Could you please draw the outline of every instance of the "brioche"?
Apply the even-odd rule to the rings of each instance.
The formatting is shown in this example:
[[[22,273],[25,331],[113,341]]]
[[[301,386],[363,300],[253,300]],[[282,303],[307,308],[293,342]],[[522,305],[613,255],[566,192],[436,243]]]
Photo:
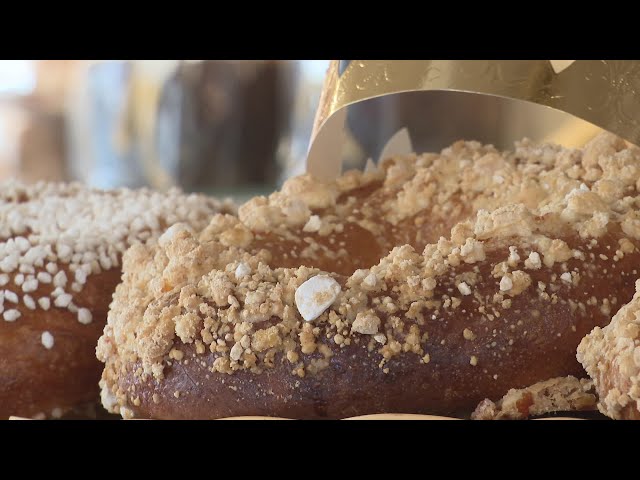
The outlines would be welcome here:
[[[106,328],[98,343],[97,356],[105,365],[100,384],[105,408],[126,418],[203,419],[237,416],[269,416],[289,418],[340,418],[379,413],[403,413],[469,417],[480,401],[557,377],[586,376],[575,356],[577,344],[596,326],[606,326],[617,309],[632,299],[640,261],[640,151],[605,133],[580,150],[523,141],[506,153],[476,142],[460,141],[439,153],[389,158],[376,171],[347,173],[330,183],[321,183],[306,175],[288,180],[279,192],[253,199],[239,208],[238,217],[217,214],[199,235],[176,225],[170,240],[161,244],[135,245],[124,256],[123,282],[117,287]]]

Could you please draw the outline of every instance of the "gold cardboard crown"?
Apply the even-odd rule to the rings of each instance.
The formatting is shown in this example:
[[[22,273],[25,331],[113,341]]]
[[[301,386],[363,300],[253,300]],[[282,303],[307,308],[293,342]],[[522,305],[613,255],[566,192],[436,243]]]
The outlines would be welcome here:
[[[554,142],[569,147],[579,147],[603,130],[610,131],[635,144],[640,144],[640,61],[620,60],[421,60],[409,61],[379,60],[334,61],[330,64],[315,121],[307,159],[307,170],[319,179],[332,179],[346,168],[363,168],[366,162],[390,154],[409,153],[405,150],[437,151],[460,139],[482,141],[503,149],[511,148],[514,141],[526,137],[537,141]],[[391,137],[395,141],[392,149],[386,144]]]

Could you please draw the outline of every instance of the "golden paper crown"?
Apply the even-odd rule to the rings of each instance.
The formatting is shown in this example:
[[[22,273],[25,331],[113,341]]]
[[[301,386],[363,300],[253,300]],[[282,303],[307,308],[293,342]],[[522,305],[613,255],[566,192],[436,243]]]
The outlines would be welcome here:
[[[553,61],[549,60],[363,60],[335,61],[330,64],[316,117],[307,159],[307,170],[319,179],[331,179],[350,167],[363,168],[366,161],[394,154],[439,150],[460,139],[490,143],[501,149],[510,149],[515,141],[527,137],[535,141],[559,143],[567,147],[579,147],[603,130],[610,131],[635,144],[640,144],[640,61],[610,60]]]

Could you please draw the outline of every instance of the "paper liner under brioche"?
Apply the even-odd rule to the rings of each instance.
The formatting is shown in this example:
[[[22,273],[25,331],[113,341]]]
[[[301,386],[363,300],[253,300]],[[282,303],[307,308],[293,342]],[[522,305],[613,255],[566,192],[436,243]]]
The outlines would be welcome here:
[[[459,420],[461,419],[450,417],[445,417],[424,415],[402,414],[374,414],[365,416],[343,419],[346,420],[390,420],[394,421],[403,420]],[[218,420],[247,420],[251,421],[260,420],[293,420],[284,418],[248,416],[249,417],[237,417],[223,418]],[[541,418],[535,420],[582,420],[578,418],[568,417],[555,417],[551,418]],[[32,420],[32,419],[21,417],[11,416],[8,420]]]

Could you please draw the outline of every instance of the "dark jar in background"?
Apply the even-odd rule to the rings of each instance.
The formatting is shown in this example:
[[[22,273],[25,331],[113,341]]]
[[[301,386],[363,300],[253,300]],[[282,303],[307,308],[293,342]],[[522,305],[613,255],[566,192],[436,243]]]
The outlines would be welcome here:
[[[199,191],[217,195],[230,195],[242,199],[250,195],[268,193],[293,172],[291,166],[303,164],[326,61],[157,61],[115,61],[93,62],[80,71],[69,101],[70,172],[73,178],[102,188],[151,186],[162,190],[177,185],[187,191]],[[317,72],[310,82],[309,71]]]
[[[264,61],[204,61],[195,63],[181,63],[165,85],[160,96],[156,142],[160,166],[180,185],[189,190],[208,191],[229,191],[259,190],[275,186],[278,180],[280,162],[277,155],[279,145],[288,135],[296,65],[290,62]]]

